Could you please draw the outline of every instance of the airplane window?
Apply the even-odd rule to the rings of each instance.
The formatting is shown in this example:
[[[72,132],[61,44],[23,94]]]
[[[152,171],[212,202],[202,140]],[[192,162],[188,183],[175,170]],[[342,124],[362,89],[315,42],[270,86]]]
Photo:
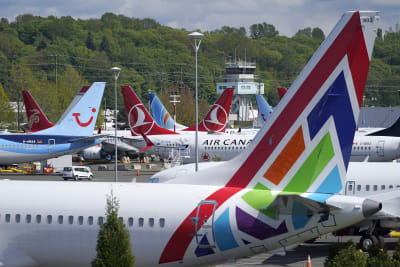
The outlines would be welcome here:
[[[370,186],[368,185],[366,185],[366,191],[369,191],[370,190]]]
[[[26,216],[26,221],[28,224],[31,223],[31,215],[29,214],[27,215]]]
[[[160,218],[159,223],[161,228],[162,226],[162,229],[165,225],[165,219],[164,218]]]
[[[89,216],[88,219],[88,223],[89,225],[93,225],[93,216]]]
[[[104,218],[100,216],[99,218],[98,216],[98,223],[99,225],[103,225],[104,221]]]
[[[381,190],[385,190],[385,185],[381,185]]]
[[[83,223],[83,216],[79,216],[78,219],[79,226],[80,225],[84,224]]]
[[[357,191],[361,191],[361,185],[357,185]]]
[[[60,215],[58,217],[58,222],[59,224],[63,224],[63,217],[64,216]]]
[[[49,215],[47,217],[47,223],[50,224],[52,223],[52,217],[53,216]]]
[[[374,191],[377,191],[378,187],[377,185],[374,185],[373,188]]]
[[[149,226],[152,227],[154,226],[154,218],[149,218]]]
[[[397,185],[396,188],[400,188],[400,185]]]
[[[16,223],[20,223],[21,214],[20,216],[20,214],[16,214],[16,215],[15,219]]]
[[[353,186],[354,185],[350,184],[348,186],[348,191],[353,191]]]
[[[129,218],[128,219],[128,224],[131,228],[133,225],[133,218],[131,217]]]
[[[41,215],[37,215],[36,217],[36,221],[39,225],[41,222]]]
[[[5,220],[7,223],[11,223],[10,222],[11,215],[10,214],[6,214],[5,216]]]
[[[139,218],[139,227],[143,227],[144,223],[144,219],[143,218]]]
[[[392,189],[393,187],[393,185],[391,185],[390,184],[389,189]]]
[[[74,218],[73,216],[69,216],[68,219],[69,224],[73,224]]]

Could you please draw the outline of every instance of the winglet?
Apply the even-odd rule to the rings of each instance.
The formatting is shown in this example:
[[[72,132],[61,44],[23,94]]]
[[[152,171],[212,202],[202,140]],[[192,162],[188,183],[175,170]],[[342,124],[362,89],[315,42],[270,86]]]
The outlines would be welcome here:
[[[147,146],[139,150],[140,151],[144,151],[153,147],[154,145],[154,144],[146,135],[142,133],[143,134],[141,134],[144,140],[145,141]]]
[[[385,136],[400,137],[400,116],[395,123],[391,126],[385,129],[370,133],[371,134],[366,134],[369,136]]]

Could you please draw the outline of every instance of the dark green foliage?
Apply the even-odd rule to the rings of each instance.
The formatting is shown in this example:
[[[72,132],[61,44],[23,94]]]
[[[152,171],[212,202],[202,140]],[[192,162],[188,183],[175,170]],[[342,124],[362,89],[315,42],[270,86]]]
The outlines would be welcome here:
[[[0,19],[0,80],[10,101],[16,101],[20,96],[20,91],[24,89],[33,90],[36,99],[51,120],[55,122],[59,119],[61,106],[68,104],[81,86],[97,81],[107,81],[105,96],[109,107],[114,102],[113,79],[109,69],[117,64],[122,70],[118,85],[130,84],[142,99],[146,102],[148,89],[158,93],[168,92],[182,79],[184,85],[192,92],[181,94],[187,97],[193,96],[194,86],[194,53],[187,35],[188,31],[163,26],[151,18],[138,19],[110,13],[106,13],[99,19],[76,20],[69,16],[61,17],[50,16],[46,18],[29,14],[21,14],[11,23],[6,19]],[[227,60],[239,59],[256,62],[258,79],[265,84],[265,94],[270,105],[276,105],[279,101],[276,94],[276,87],[289,87],[298,75],[325,37],[320,28],[308,28],[301,30],[294,37],[279,36],[278,27],[265,23],[252,24],[247,34],[244,27],[225,26],[205,34],[198,56],[199,97],[203,104],[212,103],[217,97],[215,83],[222,82],[225,72],[224,65]],[[377,38],[366,87],[364,105],[385,106],[393,106],[400,105],[400,98],[397,93],[400,76],[400,27],[395,27],[382,36],[382,29],[378,34],[383,38]],[[191,120],[184,113],[177,116],[179,122]],[[118,92],[119,109],[123,111],[122,93]],[[74,74],[66,83],[65,75]]]
[[[111,194],[107,196],[106,218],[106,222],[100,226],[100,230],[98,236],[98,242],[96,247],[97,255],[96,259],[92,261],[92,267],[113,267],[117,266],[122,267],[134,267],[134,256],[132,256],[132,249],[131,249],[129,232],[125,228],[124,223],[120,220],[118,218],[119,203],[117,199],[111,190]]]
[[[87,38],[86,41],[86,47],[91,50],[96,50],[96,48],[95,44],[93,40],[93,37],[91,32],[88,32]]]
[[[397,244],[393,253],[393,259],[399,261],[400,263],[400,238],[398,241],[398,244]]]
[[[365,253],[357,249],[355,244],[351,243],[347,243],[343,249],[337,246],[330,252],[328,257],[323,266],[330,267],[344,267],[342,266],[351,267],[366,267],[367,265],[368,255]]]
[[[346,244],[342,243],[335,244],[330,247],[328,256],[323,266],[330,267],[348,266],[361,267],[400,267],[399,254],[400,248],[399,243],[396,248],[392,257],[388,254],[387,250],[374,246],[369,249],[368,252],[363,252],[357,248],[355,244],[350,242]]]

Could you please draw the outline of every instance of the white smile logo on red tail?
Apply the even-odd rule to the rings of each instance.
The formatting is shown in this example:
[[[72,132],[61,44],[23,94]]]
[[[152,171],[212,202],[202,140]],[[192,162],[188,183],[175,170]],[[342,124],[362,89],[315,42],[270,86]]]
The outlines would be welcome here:
[[[150,132],[153,127],[154,123],[154,121],[145,121],[145,117],[144,106],[141,104],[137,104],[131,108],[129,112],[128,117],[129,124],[131,131],[137,135],[146,134]]]
[[[224,129],[227,123],[228,119],[228,115],[226,111],[221,105],[215,104],[214,104],[209,114],[204,118],[203,123],[204,127],[209,131],[213,131],[218,132]]]

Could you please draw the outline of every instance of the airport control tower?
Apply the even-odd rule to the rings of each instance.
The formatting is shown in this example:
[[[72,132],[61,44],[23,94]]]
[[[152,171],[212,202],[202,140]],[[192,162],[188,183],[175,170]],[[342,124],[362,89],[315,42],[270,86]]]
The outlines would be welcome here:
[[[233,120],[246,121],[250,120],[250,109],[252,108],[251,99],[251,95],[264,94],[264,84],[260,82],[255,81],[254,73],[257,65],[253,62],[240,61],[240,59],[232,62],[225,62],[226,75],[224,78],[224,82],[218,83],[216,85],[218,95],[221,94],[225,88],[234,88],[234,96],[232,101],[231,110],[230,114],[238,116]]]

